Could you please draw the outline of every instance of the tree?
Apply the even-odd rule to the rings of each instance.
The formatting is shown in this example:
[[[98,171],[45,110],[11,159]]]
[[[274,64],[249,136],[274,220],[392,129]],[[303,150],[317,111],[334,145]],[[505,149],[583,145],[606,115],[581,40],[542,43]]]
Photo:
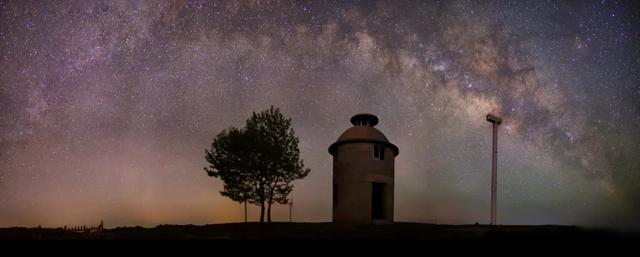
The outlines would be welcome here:
[[[218,134],[211,145],[211,149],[205,150],[205,158],[210,164],[205,170],[209,176],[220,178],[224,183],[224,189],[220,193],[235,201],[246,202],[260,206],[260,222],[264,222],[265,204],[267,205],[267,220],[271,223],[271,204],[276,203],[285,204],[289,202],[288,195],[293,189],[292,182],[297,179],[301,179],[307,176],[311,170],[304,168],[303,162],[300,158],[299,142],[291,125],[291,119],[284,116],[279,109],[272,107],[259,113],[255,113],[247,120],[244,128],[230,128]]]
[[[251,150],[251,139],[245,131],[235,128],[230,128],[219,133],[214,140],[211,147],[212,151],[205,150],[206,155],[205,157],[210,164],[209,168],[205,168],[209,176],[217,177],[224,181],[224,187],[221,195],[228,197],[234,201],[245,203],[253,198],[251,194],[255,192],[252,189],[256,183],[252,173],[252,168],[246,160],[249,155],[246,150]],[[245,222],[246,220],[246,211],[245,213]]]

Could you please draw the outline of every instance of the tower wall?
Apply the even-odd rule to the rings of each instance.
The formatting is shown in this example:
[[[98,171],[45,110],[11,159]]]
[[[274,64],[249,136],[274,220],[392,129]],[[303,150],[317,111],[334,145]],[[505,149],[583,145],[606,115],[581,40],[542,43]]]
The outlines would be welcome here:
[[[373,151],[374,147],[374,143],[366,142],[354,142],[340,145],[334,155],[333,168],[333,182],[336,187],[333,206],[333,222],[340,222],[372,223],[372,203],[373,183],[384,183],[384,188],[382,194],[382,208],[384,213],[382,222],[393,222],[394,204],[394,161],[395,155],[391,148],[385,146],[384,153],[384,160],[380,160],[374,159]]]

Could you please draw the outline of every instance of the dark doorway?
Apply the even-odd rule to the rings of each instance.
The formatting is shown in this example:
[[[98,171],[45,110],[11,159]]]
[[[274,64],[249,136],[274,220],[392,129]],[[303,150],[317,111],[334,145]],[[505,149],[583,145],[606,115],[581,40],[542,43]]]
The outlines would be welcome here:
[[[335,207],[338,203],[338,185],[334,183],[333,186],[333,204]]]
[[[384,219],[383,197],[384,185],[384,183],[372,183],[372,219]]]

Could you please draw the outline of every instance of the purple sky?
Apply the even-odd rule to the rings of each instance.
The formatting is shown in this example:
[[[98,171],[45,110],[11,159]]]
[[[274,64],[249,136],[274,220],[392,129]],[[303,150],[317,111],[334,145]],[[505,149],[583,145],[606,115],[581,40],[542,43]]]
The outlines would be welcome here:
[[[489,111],[501,115],[498,167],[498,222],[502,224],[571,224],[624,229],[639,228],[640,210],[640,14],[637,2],[579,1],[575,3],[538,1],[475,2],[477,1],[326,3],[315,2],[215,1],[0,1],[0,226],[51,226],[95,224],[104,219],[106,227],[165,224],[199,224],[243,221],[243,206],[219,195],[222,182],[206,176],[204,154],[214,135],[227,126],[241,126],[251,113],[274,105],[292,120],[310,176],[294,184],[294,221],[331,221],[331,158],[326,149],[350,125],[349,119],[354,113],[369,112],[381,118],[378,127],[401,151],[396,160],[395,220],[400,221],[450,223],[489,223],[491,128],[484,118]],[[288,208],[276,205],[273,220],[288,221]],[[250,207],[250,220],[258,219],[258,208]]]

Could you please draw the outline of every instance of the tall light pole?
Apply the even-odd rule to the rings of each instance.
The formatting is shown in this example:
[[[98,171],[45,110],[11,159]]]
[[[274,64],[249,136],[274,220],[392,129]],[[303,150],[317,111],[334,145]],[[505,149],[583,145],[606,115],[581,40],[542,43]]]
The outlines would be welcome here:
[[[500,118],[491,114],[486,115],[486,120],[492,123],[493,130],[492,155],[492,165],[491,188],[491,225],[496,225],[496,218],[497,192],[497,131],[498,125],[500,125],[502,121]]]

